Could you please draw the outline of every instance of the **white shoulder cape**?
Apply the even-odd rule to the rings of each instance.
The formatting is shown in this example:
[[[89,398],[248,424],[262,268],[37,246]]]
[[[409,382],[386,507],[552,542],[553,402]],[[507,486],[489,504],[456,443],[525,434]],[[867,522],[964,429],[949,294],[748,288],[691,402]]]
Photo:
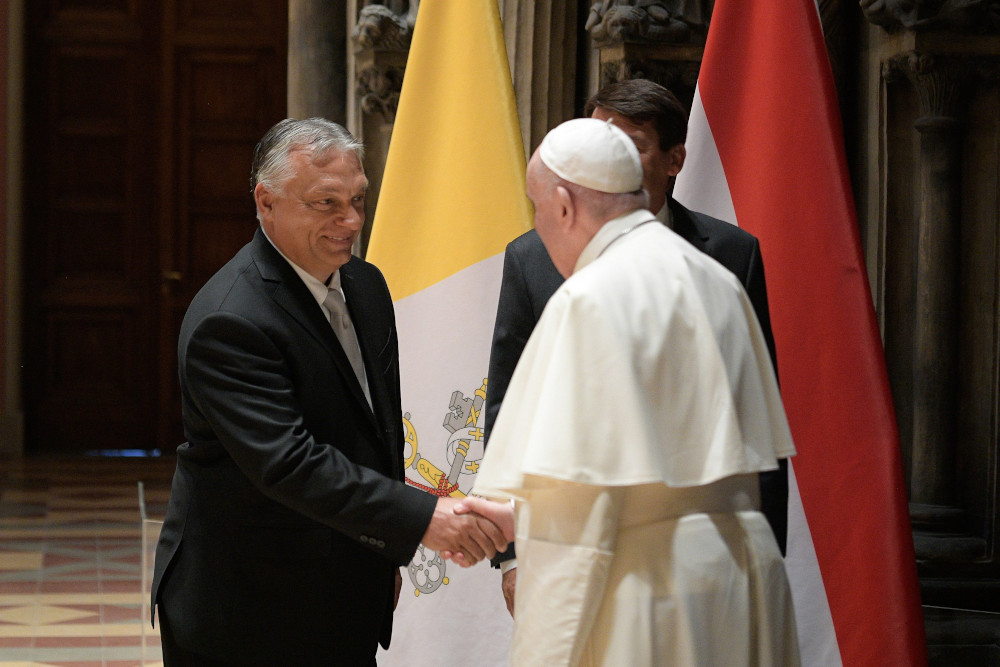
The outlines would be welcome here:
[[[605,486],[630,485],[659,482],[676,487],[702,485],[736,474],[775,469],[778,459],[795,454],[767,349],[751,305],[736,277],[661,224],[634,225],[630,227],[610,221],[584,252],[594,258],[566,281],[549,302],[524,351],[511,380],[475,484],[474,493],[490,496],[518,495],[527,475]]]

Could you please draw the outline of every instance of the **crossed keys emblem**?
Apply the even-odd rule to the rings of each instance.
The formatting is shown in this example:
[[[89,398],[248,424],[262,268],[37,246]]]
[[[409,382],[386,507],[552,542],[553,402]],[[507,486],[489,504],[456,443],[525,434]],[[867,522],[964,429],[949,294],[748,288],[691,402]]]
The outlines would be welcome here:
[[[473,398],[466,398],[462,392],[454,390],[442,425],[449,433],[445,454],[449,465],[447,474],[440,468],[418,452],[418,437],[408,412],[403,415],[405,446],[404,468],[415,470],[427,484],[414,481],[407,477],[406,483],[439,497],[466,497],[460,487],[464,481],[466,488],[471,488],[471,480],[479,469],[484,452],[484,432],[478,424],[486,396],[487,379],[483,378],[482,386],[474,392]],[[414,595],[434,593],[440,586],[450,583],[446,574],[446,563],[437,552],[426,548],[421,543],[408,567],[409,577],[415,588]]]

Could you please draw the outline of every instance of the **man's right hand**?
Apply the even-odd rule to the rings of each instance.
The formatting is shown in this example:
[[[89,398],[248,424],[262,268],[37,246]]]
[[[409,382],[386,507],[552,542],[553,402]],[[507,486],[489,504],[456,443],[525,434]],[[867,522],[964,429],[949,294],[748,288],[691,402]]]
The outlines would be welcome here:
[[[429,525],[421,541],[427,547],[436,551],[447,551],[464,554],[466,560],[471,565],[485,558],[492,558],[498,551],[506,550],[508,542],[500,528],[484,517],[474,513],[456,514],[453,507],[461,501],[451,498],[442,497],[438,500]]]
[[[514,608],[517,568],[514,567],[503,573],[501,585],[503,594],[507,608],[513,619],[514,615]]]

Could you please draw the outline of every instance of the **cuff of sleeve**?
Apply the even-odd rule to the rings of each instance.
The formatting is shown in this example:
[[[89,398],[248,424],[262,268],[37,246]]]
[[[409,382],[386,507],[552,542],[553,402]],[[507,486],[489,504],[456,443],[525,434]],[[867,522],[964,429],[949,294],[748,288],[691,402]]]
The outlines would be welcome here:
[[[509,570],[517,568],[517,561],[516,557],[511,559],[507,560],[500,563],[500,569],[502,574],[506,574]]]

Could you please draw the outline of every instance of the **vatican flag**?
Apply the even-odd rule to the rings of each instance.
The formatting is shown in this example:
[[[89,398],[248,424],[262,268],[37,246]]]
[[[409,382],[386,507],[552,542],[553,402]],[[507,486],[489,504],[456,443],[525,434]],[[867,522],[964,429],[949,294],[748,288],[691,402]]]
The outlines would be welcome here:
[[[497,0],[422,0],[419,8],[367,256],[384,273],[394,300],[399,337],[407,483],[436,495],[463,496],[471,490],[483,453],[483,407],[488,391],[487,371],[506,243],[531,228],[531,208],[525,194],[525,160]],[[391,647],[377,656],[379,665],[506,665],[512,624],[503,600],[499,572],[484,562],[466,570],[441,559],[437,553],[421,545],[403,577],[403,588],[395,615]]]

